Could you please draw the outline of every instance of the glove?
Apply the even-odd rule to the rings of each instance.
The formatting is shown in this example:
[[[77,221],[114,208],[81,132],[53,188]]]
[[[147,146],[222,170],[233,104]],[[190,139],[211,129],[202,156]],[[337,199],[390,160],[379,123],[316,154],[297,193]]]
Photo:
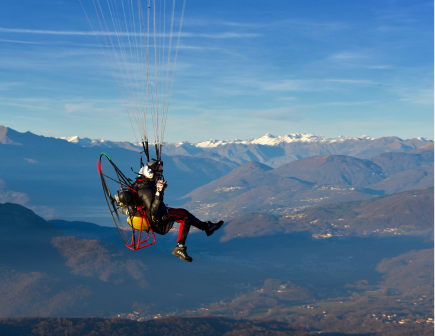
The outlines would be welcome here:
[[[157,190],[156,195],[159,196],[161,192],[165,191],[164,190],[167,186],[167,185],[166,181],[160,180],[158,180],[156,186]]]

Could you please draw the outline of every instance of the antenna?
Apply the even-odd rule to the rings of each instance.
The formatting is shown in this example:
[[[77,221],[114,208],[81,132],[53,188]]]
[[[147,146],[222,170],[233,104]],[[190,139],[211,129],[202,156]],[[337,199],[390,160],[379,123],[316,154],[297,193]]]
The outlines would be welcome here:
[[[142,143],[145,155],[146,155],[147,161],[148,162],[150,161],[149,156],[149,149],[148,140],[144,140],[146,141],[142,141]]]
[[[159,145],[157,143],[155,144],[156,156],[156,157],[159,162],[160,158]]]

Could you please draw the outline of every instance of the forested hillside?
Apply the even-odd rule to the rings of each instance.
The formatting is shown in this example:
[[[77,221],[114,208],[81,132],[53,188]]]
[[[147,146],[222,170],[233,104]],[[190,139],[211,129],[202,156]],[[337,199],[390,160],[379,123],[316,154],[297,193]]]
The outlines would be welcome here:
[[[419,235],[433,239],[434,196],[433,187],[431,187],[385,196],[378,197],[363,201],[347,202],[311,208],[283,216],[278,216],[265,213],[253,213],[230,220],[225,228],[225,234],[221,241],[225,241],[235,238],[270,235],[285,233],[304,232],[310,232],[314,238],[321,238],[349,236],[380,236],[403,235]]]
[[[429,144],[416,151],[387,153],[380,154],[370,159],[361,159],[349,156],[339,155],[327,155],[310,157],[289,163],[274,169],[263,164],[253,161],[245,164],[235,169],[226,175],[192,191],[183,198],[186,202],[185,206],[199,216],[212,219],[221,218],[232,218],[252,212],[265,212],[276,215],[286,215],[299,210],[314,206],[369,199],[381,195],[385,195],[434,185],[433,174],[433,144]]]

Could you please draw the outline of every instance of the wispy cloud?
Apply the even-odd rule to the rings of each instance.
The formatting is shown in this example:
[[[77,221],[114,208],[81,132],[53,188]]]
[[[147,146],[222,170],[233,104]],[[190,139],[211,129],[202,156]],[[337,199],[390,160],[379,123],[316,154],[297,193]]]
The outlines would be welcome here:
[[[105,71],[110,72],[105,61],[103,52],[98,48],[77,48],[66,46],[68,47],[60,47],[53,50],[53,48],[40,48],[21,51],[23,50],[7,49],[5,47],[0,55],[0,70],[9,70],[20,71],[29,70],[33,72],[40,71],[45,71],[44,75],[51,73],[60,71],[74,76],[82,69],[86,68],[91,69],[93,74],[100,71],[103,67]],[[74,68],[74,72],[70,71]]]
[[[340,66],[358,68],[362,68],[376,70],[391,70],[395,68],[394,66],[387,64],[382,64],[381,56],[376,53],[380,51],[375,51],[368,49],[363,50],[349,51],[344,51],[333,54],[326,58],[326,62],[330,62],[333,64],[337,64]]]
[[[269,91],[273,91],[277,92],[278,91],[284,92],[307,91],[314,91],[323,90],[327,89],[327,88],[322,81],[314,80],[309,80],[293,79],[291,80],[282,80],[271,82],[259,82],[259,86],[262,90]]]
[[[74,36],[109,36],[133,36],[144,37],[142,32],[133,33],[135,32],[111,31],[77,31],[55,30],[22,29],[20,28],[0,28],[0,33],[28,34],[47,35]],[[255,33],[222,32],[213,34],[211,33],[202,33],[182,32],[180,37],[199,38],[209,38],[224,39],[228,38],[232,39],[257,37],[261,34]],[[169,34],[156,33],[155,36],[160,37],[168,37],[171,35]]]
[[[310,33],[314,31],[323,31],[323,33],[333,31],[348,29],[350,24],[346,22],[330,21],[322,21],[307,19],[302,19],[294,17],[296,18],[256,21],[241,20],[240,21],[203,18],[196,18],[194,19],[190,18],[185,21],[184,25],[191,26],[199,26],[203,27],[208,26],[218,26],[254,29],[274,28],[278,27],[293,28],[297,27],[296,31],[302,33]]]
[[[245,112],[247,114],[252,118],[253,117],[263,119],[271,120],[292,121],[300,121],[306,118],[303,115],[297,107],[279,107],[281,108],[276,108]]]
[[[248,22],[244,22],[228,21],[224,21],[218,20],[220,21],[215,21],[215,23],[226,26],[237,27],[248,28],[252,28],[257,29],[266,27],[272,24],[270,23],[272,22],[254,22],[256,23]]]
[[[26,44],[39,45],[43,43],[31,41],[14,40],[4,39],[0,39],[0,42],[14,43],[21,44]]]
[[[213,30],[218,27],[225,27],[246,28],[257,29],[266,27],[272,25],[274,21],[267,21],[263,22],[255,21],[257,22],[239,21],[234,21],[218,19],[206,17],[194,17],[196,18],[188,17],[190,18],[185,18],[183,22],[183,26],[192,27],[214,27]]]
[[[67,31],[63,30],[59,31],[53,30],[44,30],[32,29],[10,28],[4,28],[0,27],[0,33],[8,33],[29,34],[51,35],[78,35],[82,36],[85,35],[89,35],[93,36],[94,32],[90,31]],[[104,35],[104,32],[95,32],[96,34],[100,35]],[[113,32],[112,34],[117,34]]]
[[[254,87],[258,90],[262,91],[285,92],[309,92],[322,91],[341,90],[343,85],[376,85],[380,84],[372,80],[360,79],[298,79],[294,79],[270,81],[263,81],[259,79],[252,79],[237,80],[237,84],[246,87]]]
[[[366,105],[375,104],[379,102],[378,100],[372,100],[368,101],[340,101],[324,102],[313,104],[301,104],[296,107],[303,108],[311,108],[315,107],[317,108],[321,107],[334,106],[361,106]]]
[[[328,82],[339,83],[348,84],[352,84],[361,85],[359,84],[368,85],[376,85],[380,84],[371,80],[359,80],[341,79],[326,79],[323,81]]]
[[[420,90],[413,90],[410,92],[405,92],[401,95],[404,97],[399,100],[404,101],[409,102],[415,104],[424,105],[428,105],[433,106],[434,102],[434,90],[432,89],[422,89]]]
[[[28,109],[29,110],[43,110],[47,111],[51,109],[50,108],[47,103],[49,102],[48,100],[32,98],[17,98],[1,97],[0,95],[0,105],[5,106],[10,106]]]
[[[65,103],[64,106],[65,110],[64,113],[68,115],[75,112],[79,112],[88,111],[93,108],[94,108],[93,104],[89,103],[81,103],[77,104],[69,103]]]
[[[19,86],[25,84],[22,82],[0,82],[0,91],[3,91],[8,90],[14,87]]]
[[[367,60],[371,58],[366,52],[359,52],[343,51],[345,52],[336,53],[328,57],[329,60],[337,62],[352,62],[364,60]]]
[[[366,65],[367,70],[368,69],[381,70],[392,70],[396,68],[397,67],[395,67],[391,65]]]
[[[334,21],[316,21],[307,19],[291,18],[293,19],[288,19],[280,21],[276,21],[275,24],[282,25],[286,25],[299,26],[315,28],[318,30],[320,29],[324,31],[334,31],[341,30],[349,28],[350,24],[346,22]]]
[[[257,33],[247,33],[227,32],[224,32],[220,33],[213,34],[199,33],[182,33],[182,37],[192,37],[220,39],[231,38],[231,39],[236,38],[252,38],[261,36],[261,34]]]
[[[70,116],[91,118],[95,120],[101,120],[102,117],[107,118],[113,118],[117,119],[123,117],[127,117],[125,106],[122,99],[103,100],[97,99],[87,99],[76,97],[69,100],[63,99],[59,101],[59,105],[63,106],[62,110],[64,114]]]
[[[277,98],[277,101],[295,101],[299,98],[292,96],[290,97],[281,97]]]
[[[121,118],[126,116],[125,106],[121,98],[117,99],[88,99],[81,97],[63,97],[59,98],[49,97],[40,97],[36,98],[32,97],[24,98],[12,98],[4,96],[0,96],[0,105],[19,107],[31,112],[32,111],[41,111],[54,112],[58,115],[70,116],[88,118],[99,120],[103,118]]]

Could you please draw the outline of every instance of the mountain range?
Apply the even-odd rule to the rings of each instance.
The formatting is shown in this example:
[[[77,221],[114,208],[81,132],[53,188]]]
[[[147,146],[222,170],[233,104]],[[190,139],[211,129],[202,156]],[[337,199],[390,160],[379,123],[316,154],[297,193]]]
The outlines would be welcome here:
[[[171,207],[186,206],[197,214],[209,219],[236,216],[253,211],[268,211],[279,215],[309,206],[347,200],[361,200],[378,195],[434,185],[430,161],[432,141],[421,138],[402,140],[396,137],[373,139],[369,137],[355,138],[343,137],[331,139],[313,135],[292,134],[282,137],[269,135],[249,141],[212,141],[194,144],[185,143],[164,144],[165,177],[169,184],[165,194],[165,200]],[[129,177],[134,177],[131,167],[137,172],[139,164],[138,147],[126,142],[95,141],[72,138],[67,140],[38,136],[29,132],[20,133],[0,125],[0,202],[13,202],[26,205],[45,218],[59,218],[69,220],[91,221],[102,225],[112,225],[103,197],[99,179],[95,168],[97,159],[103,150],[107,152],[120,169]]]
[[[101,224],[112,225],[104,199],[100,181],[97,170],[97,161],[102,151],[100,147],[84,148],[64,140],[36,135],[29,132],[23,133],[17,132],[9,128],[0,127],[0,202],[13,202],[27,205],[45,218],[56,218],[93,221]],[[228,161],[218,161],[206,158],[179,156],[163,156],[165,167],[165,177],[169,182],[169,187],[165,196],[165,201],[176,204],[176,200],[194,189],[226,174],[236,167],[235,163]],[[136,152],[118,147],[110,149],[109,155],[116,164],[128,177],[136,177],[131,170],[139,171],[139,157]]]
[[[217,160],[229,160],[239,165],[251,161],[257,161],[275,168],[284,164],[312,156],[331,154],[339,154],[362,158],[370,158],[378,154],[386,152],[403,152],[418,148],[434,141],[424,138],[419,138],[404,140],[393,136],[377,138],[372,138],[368,136],[358,137],[350,137],[342,136],[335,138],[330,138],[313,134],[302,134],[296,133],[283,136],[276,136],[269,134],[250,140],[237,140],[231,141],[211,140],[194,143],[185,141],[177,143],[165,143],[163,147],[165,154],[171,156],[175,155],[192,156]],[[102,139],[93,140],[75,136],[61,138],[84,147],[118,148],[119,147],[137,151],[141,151],[141,145],[136,143],[107,141]]]
[[[194,262],[188,264],[170,254],[176,243],[176,230],[157,238],[157,243],[139,251],[127,250],[108,216],[95,164],[103,149],[123,171],[132,178],[139,162],[135,144],[91,141],[88,145],[76,141],[44,137],[0,127],[0,316],[116,317],[141,321],[174,315],[189,316],[221,315],[232,318],[262,319],[259,323],[238,322],[206,317],[214,326],[225,325],[248,332],[275,326],[284,330],[290,325],[264,321],[270,319],[317,331],[366,334],[380,331],[383,336],[396,331],[434,332],[429,323],[433,312],[433,142],[426,139],[403,140],[392,137],[373,139],[368,137],[328,139],[312,135],[267,136],[249,141],[173,144],[174,151],[165,153],[165,175],[170,185],[164,199],[174,204],[183,204],[202,218],[225,218],[227,224],[210,238],[201,232],[190,232],[187,243]],[[42,332],[57,329],[60,322],[1,320],[0,326],[37,328]],[[164,319],[159,325],[168,330],[188,325],[197,331],[192,319]],[[110,319],[101,321],[64,321],[69,327],[73,323],[97,323],[104,328],[118,322]],[[13,201],[31,207],[35,212],[19,204],[4,203]]]
[[[377,195],[382,195],[419,188],[433,186],[433,163],[434,157],[433,144],[431,143],[416,150],[405,152],[383,153],[377,155],[369,160],[342,155],[326,155],[310,157],[289,163],[274,169],[258,162],[252,161],[236,168],[228,174],[192,191],[182,198],[187,201],[184,206],[199,216],[207,218],[232,218],[252,212],[268,212],[274,214],[287,214],[312,206],[330,204],[347,201],[368,199]]]

